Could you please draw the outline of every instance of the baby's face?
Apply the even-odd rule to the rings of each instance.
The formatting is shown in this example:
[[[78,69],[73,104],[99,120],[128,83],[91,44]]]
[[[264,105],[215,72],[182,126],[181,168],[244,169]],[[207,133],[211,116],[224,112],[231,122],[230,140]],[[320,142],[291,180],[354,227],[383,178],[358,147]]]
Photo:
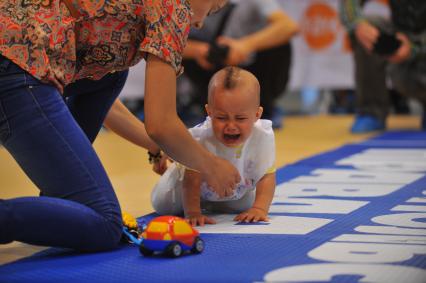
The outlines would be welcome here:
[[[253,94],[249,93],[243,89],[238,89],[217,91],[214,96],[210,104],[206,105],[206,109],[211,119],[213,131],[216,138],[224,145],[230,147],[235,147],[244,143],[251,134],[254,124],[260,117],[262,112],[262,108],[258,106],[256,101],[253,100]]]

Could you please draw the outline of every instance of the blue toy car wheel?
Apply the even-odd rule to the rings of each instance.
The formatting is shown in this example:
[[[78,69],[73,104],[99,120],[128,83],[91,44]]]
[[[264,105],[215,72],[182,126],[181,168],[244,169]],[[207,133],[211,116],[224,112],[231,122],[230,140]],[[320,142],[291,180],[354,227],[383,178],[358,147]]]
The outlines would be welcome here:
[[[169,244],[166,250],[166,252],[169,256],[174,257],[178,257],[182,255],[183,251],[183,250],[179,243],[175,242],[173,242]]]
[[[196,237],[194,241],[194,244],[191,250],[194,253],[199,253],[203,252],[204,248],[204,242],[200,237]]]
[[[139,250],[142,255],[147,256],[151,256],[154,252],[154,251],[149,249],[144,246],[143,241],[139,246]]]

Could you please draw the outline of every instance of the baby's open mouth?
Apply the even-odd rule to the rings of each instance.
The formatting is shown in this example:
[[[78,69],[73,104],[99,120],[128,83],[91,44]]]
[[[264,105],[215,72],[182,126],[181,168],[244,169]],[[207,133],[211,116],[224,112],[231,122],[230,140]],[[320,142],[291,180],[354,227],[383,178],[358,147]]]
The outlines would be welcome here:
[[[224,134],[224,139],[227,141],[235,141],[239,139],[240,138],[240,134]]]

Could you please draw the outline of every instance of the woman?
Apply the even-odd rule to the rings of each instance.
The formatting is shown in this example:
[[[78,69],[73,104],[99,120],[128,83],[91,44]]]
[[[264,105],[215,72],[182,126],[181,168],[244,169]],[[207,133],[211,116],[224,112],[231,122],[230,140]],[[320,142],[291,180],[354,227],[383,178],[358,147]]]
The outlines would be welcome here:
[[[0,141],[40,190],[43,197],[27,197],[0,201],[0,243],[8,243],[15,240],[38,245],[66,247],[86,251],[108,250],[116,247],[121,236],[121,216],[119,204],[111,184],[91,144],[104,120],[110,128],[131,141],[149,149],[152,156],[157,155],[160,147],[169,156],[188,167],[200,172],[207,182],[221,195],[229,194],[240,178],[235,168],[227,162],[212,155],[195,142],[177,116],[175,104],[176,75],[181,72],[181,54],[185,44],[190,25],[201,26],[206,15],[221,8],[227,2],[223,0],[143,0],[139,1],[121,0],[100,1],[66,0],[28,1],[12,0],[0,5]],[[136,121],[116,98],[125,80],[127,68],[143,58],[147,60],[145,98],[146,128]]]

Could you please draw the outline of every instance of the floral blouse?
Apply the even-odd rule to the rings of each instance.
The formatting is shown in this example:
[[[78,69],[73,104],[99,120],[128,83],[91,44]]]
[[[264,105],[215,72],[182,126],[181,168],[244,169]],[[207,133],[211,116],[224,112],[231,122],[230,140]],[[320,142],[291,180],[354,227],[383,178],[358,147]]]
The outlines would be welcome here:
[[[14,62],[37,78],[45,82],[54,81],[58,82],[64,86],[76,80],[83,78],[99,79],[110,72],[126,69],[137,63],[149,53],[154,55],[169,63],[175,70],[178,75],[181,71],[182,54],[190,28],[191,12],[188,0],[9,0],[0,2],[0,53]]]

